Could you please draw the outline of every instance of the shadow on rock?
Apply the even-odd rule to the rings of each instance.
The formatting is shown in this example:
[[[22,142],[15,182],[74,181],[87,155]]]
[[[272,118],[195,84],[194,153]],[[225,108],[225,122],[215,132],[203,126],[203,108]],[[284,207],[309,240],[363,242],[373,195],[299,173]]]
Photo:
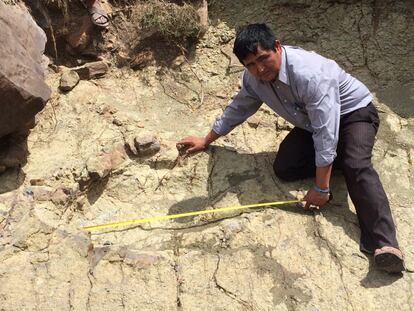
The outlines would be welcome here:
[[[333,200],[321,209],[322,212],[325,219],[334,226],[337,227],[338,226],[344,228],[343,232],[351,239],[359,245],[360,241],[360,229],[357,216],[350,208],[348,201],[348,193],[345,182],[344,177],[339,169],[332,174],[331,181],[331,188],[333,195]]]
[[[372,255],[364,254],[368,259],[369,263],[369,271],[365,277],[365,278],[361,280],[360,284],[365,288],[378,288],[390,285],[403,277],[403,273],[394,274],[390,274],[380,270],[376,269],[373,256]]]
[[[27,133],[20,133],[16,134],[12,134],[5,136],[0,139],[0,193],[3,193],[17,189],[21,185],[22,185],[25,179],[25,173],[21,169],[27,162],[28,151],[27,140]]]
[[[28,149],[27,138],[28,140],[28,131],[21,131],[23,132],[18,132],[7,135],[0,138],[0,172],[4,171],[8,168],[14,168],[23,166],[27,163]]]
[[[207,197],[196,197],[188,199],[187,199],[177,203],[171,206],[169,210],[168,215],[178,214],[196,211],[200,211],[204,210],[208,207],[209,203],[209,201]],[[175,219],[176,222],[181,223],[186,223],[191,222],[194,218],[196,216],[189,216],[187,217],[179,218]]]
[[[89,204],[93,205],[101,196],[106,188],[106,186],[109,180],[109,176],[107,176],[101,179],[97,179],[97,178],[90,181],[90,183],[86,186],[87,192],[87,197]]]
[[[407,84],[385,89],[381,89],[377,91],[377,96],[380,102],[381,102],[388,106],[394,112],[401,117],[406,118],[414,118],[414,83],[409,83]]]
[[[273,171],[273,163],[276,153],[268,152],[253,154],[243,154],[221,147],[213,146],[207,151],[209,155],[207,189],[207,195],[190,198],[186,199],[171,206],[168,215],[184,213],[192,211],[201,211],[213,207],[230,194],[237,197],[239,205],[244,205],[298,199],[289,191],[301,189],[307,190],[309,186],[313,184],[313,180],[309,179],[293,182],[283,182],[276,177]],[[334,227],[340,227],[356,243],[355,248],[358,248],[360,237],[360,231],[357,216],[350,208],[348,202],[348,194],[344,179],[340,170],[336,170],[332,177],[332,189],[334,196],[332,201],[320,209],[323,216]],[[287,204],[268,208],[282,210],[289,213],[307,215],[313,217],[316,211],[303,209],[297,204]],[[175,222],[186,223],[193,221],[194,216],[175,219]]]
[[[286,200],[296,200],[297,198],[288,193],[288,187],[283,187],[273,174],[272,163],[275,153],[243,154],[217,146],[211,146],[207,152],[209,156],[208,170],[209,174],[207,185],[207,196],[202,196],[186,199],[171,206],[168,215],[205,210],[221,201],[226,195],[231,194],[236,196],[240,205],[245,205]],[[295,205],[284,205],[273,208],[284,210],[288,212],[311,215],[311,212],[302,209]],[[191,222],[195,216],[174,219],[176,222],[183,223]],[[250,189],[248,185],[254,180],[254,188]]]
[[[0,174],[0,194],[1,194],[12,191],[20,187],[24,182],[26,175],[22,169],[20,168],[10,168]]]

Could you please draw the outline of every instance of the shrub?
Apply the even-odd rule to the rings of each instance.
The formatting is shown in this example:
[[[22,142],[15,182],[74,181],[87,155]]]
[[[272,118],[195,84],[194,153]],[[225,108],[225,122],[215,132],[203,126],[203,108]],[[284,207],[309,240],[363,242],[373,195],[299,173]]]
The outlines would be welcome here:
[[[195,8],[187,3],[180,5],[173,3],[166,2],[162,0],[154,0],[149,2],[141,17],[140,22],[141,27],[145,30],[148,30],[156,32],[160,34],[164,37],[171,40],[190,39],[194,39],[198,38],[201,32],[200,18]]]

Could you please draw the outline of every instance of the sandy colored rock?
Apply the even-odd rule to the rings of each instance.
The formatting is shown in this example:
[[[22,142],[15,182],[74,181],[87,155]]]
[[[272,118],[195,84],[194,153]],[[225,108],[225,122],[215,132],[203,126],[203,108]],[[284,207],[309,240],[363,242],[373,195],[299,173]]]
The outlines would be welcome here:
[[[319,210],[304,210],[296,204],[265,208],[248,209],[88,231],[81,227],[185,212],[301,198],[313,182],[312,178],[292,183],[281,182],[274,176],[272,165],[279,145],[292,126],[279,118],[264,105],[254,116],[261,122],[257,129],[243,123],[228,135],[216,141],[205,151],[186,158],[180,157],[174,143],[185,136],[206,134],[229,98],[218,98],[215,94],[231,94],[238,89],[239,73],[228,70],[229,60],[220,50],[231,51],[231,41],[237,27],[257,18],[270,21],[285,42],[301,45],[335,58],[360,79],[379,88],[393,82],[402,83],[410,71],[410,5],[404,1],[385,7],[380,3],[346,1],[348,3],[315,1],[237,1],[222,0],[210,3],[209,10],[212,22],[190,61],[191,69],[184,62],[178,71],[149,66],[138,72],[114,69],[97,81],[82,80],[70,93],[58,93],[59,73],[48,78],[54,92],[54,105],[45,107],[29,139],[30,154],[27,165],[19,172],[8,170],[0,176],[0,301],[4,310],[85,310],[357,310],[411,310],[414,303],[412,292],[414,277],[409,271],[395,277],[385,274],[374,268],[372,256],[359,252],[359,224],[341,172],[333,173],[331,185],[335,200]],[[381,123],[373,153],[373,162],[388,194],[401,248],[408,266],[412,271],[414,259],[413,202],[414,113],[408,97],[397,104],[378,95],[373,102],[380,112]],[[143,146],[159,141],[161,149],[152,156],[140,158],[123,149],[129,141],[136,150],[135,138],[147,132],[153,138],[140,141]],[[125,36],[130,22],[119,6],[113,9],[117,30]],[[195,74],[203,79],[204,101],[202,106],[191,105],[201,89]],[[375,75],[389,59],[389,70],[376,82]],[[382,50],[373,49],[375,39],[388,38],[392,44],[382,41]],[[46,200],[37,200],[35,187],[46,191]],[[48,197],[58,189],[63,203]],[[40,178],[46,183],[36,186],[29,182]],[[122,121],[117,125],[113,124],[114,117]]]
[[[97,178],[101,179],[107,177],[110,172],[117,168],[125,161],[126,157],[122,144],[119,144],[104,150],[95,156],[89,159],[86,164],[89,175],[93,178]]]
[[[60,84],[59,86],[60,90],[61,90],[65,92],[72,90],[78,83],[80,79],[79,75],[74,71],[70,70],[71,71],[65,71],[62,75],[60,80]]]
[[[87,63],[83,66],[74,68],[73,70],[77,72],[80,78],[81,79],[86,80],[98,78],[103,76],[108,72],[109,68],[107,64],[103,61],[96,61],[98,62],[93,62]]]
[[[135,156],[144,157],[149,157],[155,155],[160,149],[160,143],[156,137],[148,133],[144,133],[137,136],[131,136],[126,143],[128,150],[132,152]]]

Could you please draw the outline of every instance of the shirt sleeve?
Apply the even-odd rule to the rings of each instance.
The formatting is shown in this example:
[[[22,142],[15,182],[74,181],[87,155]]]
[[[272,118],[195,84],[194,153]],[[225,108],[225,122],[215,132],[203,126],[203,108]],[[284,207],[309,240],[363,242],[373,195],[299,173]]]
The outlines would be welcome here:
[[[242,80],[242,87],[238,94],[234,98],[231,102],[225,109],[222,115],[216,119],[214,123],[212,128],[217,134],[222,135],[226,135],[238,125],[244,122],[248,118],[254,114],[259,109],[263,102],[259,98],[253,91],[249,86],[247,81],[246,74],[244,74]]]
[[[305,106],[313,131],[313,137],[315,152],[315,163],[318,168],[332,164],[337,155],[336,151],[339,137],[340,111],[340,107],[339,84],[338,80],[329,76],[324,75],[316,77],[312,77],[305,85],[302,96]]]

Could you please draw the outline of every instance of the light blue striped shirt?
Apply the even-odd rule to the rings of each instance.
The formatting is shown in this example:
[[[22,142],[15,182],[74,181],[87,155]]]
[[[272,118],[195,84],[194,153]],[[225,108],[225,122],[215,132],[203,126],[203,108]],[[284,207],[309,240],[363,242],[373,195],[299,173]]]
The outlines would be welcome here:
[[[336,151],[339,135],[340,116],[367,106],[372,100],[372,95],[366,86],[358,80],[347,73],[334,61],[326,58],[314,52],[310,52],[296,47],[283,46],[281,64],[278,79],[272,82],[262,81],[253,76],[245,69],[242,78],[242,87],[240,91],[226,108],[221,116],[217,118],[213,125],[213,130],[220,135],[225,135],[238,125],[251,116],[265,103],[280,116],[296,126],[309,131],[313,133],[316,166],[326,166],[332,163],[336,156]]]

